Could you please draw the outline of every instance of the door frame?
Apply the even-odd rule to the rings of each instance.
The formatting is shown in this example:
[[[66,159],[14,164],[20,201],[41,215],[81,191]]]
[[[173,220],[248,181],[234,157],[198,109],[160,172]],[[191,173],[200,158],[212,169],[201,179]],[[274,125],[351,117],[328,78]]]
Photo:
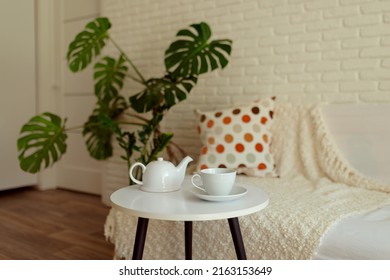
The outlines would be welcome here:
[[[37,113],[48,111],[58,114],[60,113],[60,104],[61,100],[60,87],[61,69],[58,58],[60,54],[60,36],[61,32],[60,23],[60,1],[42,0],[35,0],[36,14],[36,73]],[[57,166],[52,166],[38,173],[38,189],[42,190],[53,189],[57,188],[56,179]]]

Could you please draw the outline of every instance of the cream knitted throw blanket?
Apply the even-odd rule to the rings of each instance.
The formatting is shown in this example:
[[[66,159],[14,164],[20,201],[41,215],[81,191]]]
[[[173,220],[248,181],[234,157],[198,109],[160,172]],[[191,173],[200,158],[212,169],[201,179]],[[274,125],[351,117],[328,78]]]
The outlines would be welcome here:
[[[335,145],[323,119],[319,106],[277,104],[275,111],[275,117],[272,129],[273,137],[273,149],[279,178],[263,178],[247,176],[238,176],[238,183],[255,185],[266,191],[270,198],[269,206],[261,212],[239,218],[248,259],[309,259],[313,257],[324,235],[330,227],[341,219],[353,214],[367,212],[390,203],[390,186],[384,186],[358,172],[345,161]],[[193,259],[236,259],[227,220],[194,222],[193,233]],[[144,259],[184,259],[184,243],[183,222],[150,220],[144,254]],[[105,228],[105,236],[115,244],[116,258],[131,258],[137,219],[117,210],[112,209],[107,218]]]

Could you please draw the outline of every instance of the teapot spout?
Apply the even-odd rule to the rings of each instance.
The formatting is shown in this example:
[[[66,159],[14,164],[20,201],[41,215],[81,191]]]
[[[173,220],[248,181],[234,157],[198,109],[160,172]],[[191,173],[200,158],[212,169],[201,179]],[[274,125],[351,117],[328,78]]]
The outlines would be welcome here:
[[[186,169],[189,162],[193,161],[193,160],[190,156],[186,156],[177,166],[176,168],[177,170],[177,177],[180,187],[184,179]]]

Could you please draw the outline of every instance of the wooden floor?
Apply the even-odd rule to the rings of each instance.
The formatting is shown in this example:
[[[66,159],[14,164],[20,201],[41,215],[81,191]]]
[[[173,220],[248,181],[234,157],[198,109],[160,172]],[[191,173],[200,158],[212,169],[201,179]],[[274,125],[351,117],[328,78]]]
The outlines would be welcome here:
[[[105,240],[104,233],[104,222],[110,208],[101,203],[100,197],[71,191],[61,190],[40,191],[33,188],[24,188],[20,189],[0,192],[0,259],[19,260],[46,260],[55,259],[82,260],[113,259],[113,245]]]

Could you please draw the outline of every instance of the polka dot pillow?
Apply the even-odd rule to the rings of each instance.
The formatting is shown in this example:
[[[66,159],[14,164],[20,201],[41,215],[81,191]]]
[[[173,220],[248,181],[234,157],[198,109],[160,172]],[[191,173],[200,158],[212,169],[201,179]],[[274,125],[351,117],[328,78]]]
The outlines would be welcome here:
[[[199,122],[197,128],[200,135],[202,146],[197,168],[198,170],[212,167],[225,167],[237,169],[237,173],[243,173],[250,175],[263,177],[268,176],[275,176],[274,169],[274,161],[270,146],[271,138],[270,127],[272,123],[275,97],[260,100],[248,106],[244,106],[210,112],[202,112],[198,110],[196,112]]]

